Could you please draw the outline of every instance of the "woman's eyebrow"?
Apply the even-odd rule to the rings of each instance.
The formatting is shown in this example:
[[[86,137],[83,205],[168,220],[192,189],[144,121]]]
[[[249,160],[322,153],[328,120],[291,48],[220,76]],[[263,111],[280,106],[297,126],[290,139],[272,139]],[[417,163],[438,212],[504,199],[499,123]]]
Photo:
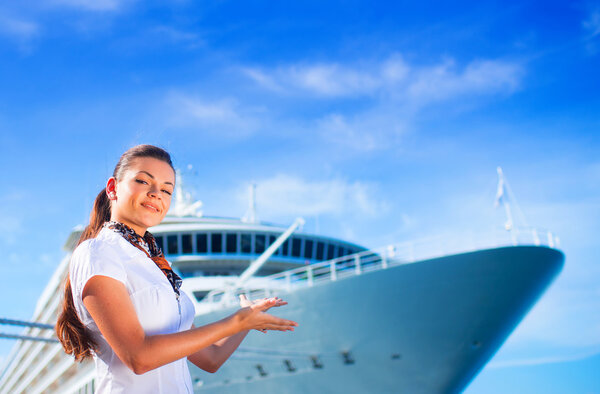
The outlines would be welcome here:
[[[150,177],[152,179],[154,179],[154,176],[148,172],[144,170],[142,170],[138,172],[138,174],[140,173],[144,173]],[[171,182],[164,182],[164,184],[168,184],[172,186],[173,186],[175,185]]]

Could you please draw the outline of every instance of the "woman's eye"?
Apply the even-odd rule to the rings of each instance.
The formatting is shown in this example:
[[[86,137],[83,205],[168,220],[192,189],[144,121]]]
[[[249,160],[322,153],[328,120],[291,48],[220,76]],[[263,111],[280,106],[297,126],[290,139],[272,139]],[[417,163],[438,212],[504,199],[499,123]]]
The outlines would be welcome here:
[[[143,180],[139,179],[136,179],[136,182],[143,184],[147,184],[147,182]]]
[[[161,190],[164,192],[169,195],[172,195],[172,193],[167,190]]]

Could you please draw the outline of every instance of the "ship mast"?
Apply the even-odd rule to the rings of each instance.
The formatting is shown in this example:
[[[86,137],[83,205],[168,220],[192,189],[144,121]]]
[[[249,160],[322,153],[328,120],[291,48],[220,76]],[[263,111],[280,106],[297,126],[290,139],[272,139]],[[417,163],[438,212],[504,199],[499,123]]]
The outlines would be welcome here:
[[[507,219],[505,223],[505,229],[509,232],[513,230],[513,221],[511,209],[510,204],[506,195],[506,181],[501,167],[497,166],[498,180],[497,192],[495,202],[495,208],[502,204],[505,210],[506,215]]]
[[[518,228],[516,227],[514,222],[512,204],[514,205],[515,209],[514,211],[518,214],[522,227],[527,228],[529,227],[525,218],[504,175],[502,168],[498,166],[497,168],[498,178],[498,184],[495,202],[495,207],[497,207],[501,204],[504,208],[506,216],[506,221],[503,227],[510,233],[513,244],[517,243]]]
[[[242,217],[242,221],[248,223],[259,223],[258,217],[256,213],[256,183],[252,183],[249,187],[249,204],[248,209],[244,216]]]
[[[176,174],[175,201],[168,213],[169,216],[181,217],[186,216],[202,217],[203,213],[201,209],[202,205],[202,201],[194,201],[190,193],[185,191],[183,177],[180,170],[176,169]]]

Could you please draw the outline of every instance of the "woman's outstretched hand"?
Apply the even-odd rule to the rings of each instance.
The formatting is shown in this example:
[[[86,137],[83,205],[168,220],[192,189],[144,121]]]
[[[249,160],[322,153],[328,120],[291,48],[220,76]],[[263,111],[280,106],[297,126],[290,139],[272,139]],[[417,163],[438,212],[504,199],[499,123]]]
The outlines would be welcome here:
[[[265,312],[271,308],[285,305],[288,303],[277,297],[269,298],[253,301],[248,300],[244,294],[239,296],[241,308],[235,315],[239,322],[245,330],[255,329],[264,333],[269,330],[288,331],[293,331],[298,324],[293,321],[276,317]]]

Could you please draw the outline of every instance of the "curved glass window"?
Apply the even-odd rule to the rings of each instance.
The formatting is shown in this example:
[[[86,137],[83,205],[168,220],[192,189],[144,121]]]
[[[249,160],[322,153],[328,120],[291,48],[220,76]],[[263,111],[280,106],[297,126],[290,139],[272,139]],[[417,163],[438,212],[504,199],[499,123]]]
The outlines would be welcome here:
[[[221,233],[211,233],[211,253],[222,253],[223,249],[222,247],[222,243],[223,237]]]
[[[289,256],[289,238],[280,246],[279,251],[280,249],[280,255],[285,256]]]
[[[181,239],[181,253],[184,254],[189,254],[193,253],[192,242],[192,235],[190,234],[182,234]]]
[[[252,234],[246,233],[242,233],[241,236],[241,252],[244,253],[248,254],[252,252],[251,235]]]
[[[339,248],[339,257],[342,257],[347,255],[348,253],[346,248],[341,246]]]
[[[262,254],[265,250],[265,246],[266,236],[263,234],[255,234],[255,253],[258,254]]]
[[[301,242],[302,240],[298,238],[292,238],[292,251],[291,253],[292,257],[300,257],[301,255]]]
[[[305,241],[304,250],[304,258],[308,259],[312,259],[313,251],[313,244],[314,244],[313,240],[306,239]]]
[[[324,259],[324,244],[322,241],[318,241],[316,245],[316,259],[321,261],[322,260]]]
[[[237,253],[237,246],[238,234],[236,233],[227,233],[226,236],[226,252],[229,253]]]
[[[196,234],[196,247],[197,253],[206,253],[207,251],[207,234],[205,233],[200,233]]]
[[[329,260],[333,259],[334,253],[334,247],[332,244],[328,243],[325,244],[326,250],[326,259]]]
[[[167,237],[167,253],[170,254],[177,254],[179,253],[178,248],[178,239],[177,235],[170,235],[168,236]]]

